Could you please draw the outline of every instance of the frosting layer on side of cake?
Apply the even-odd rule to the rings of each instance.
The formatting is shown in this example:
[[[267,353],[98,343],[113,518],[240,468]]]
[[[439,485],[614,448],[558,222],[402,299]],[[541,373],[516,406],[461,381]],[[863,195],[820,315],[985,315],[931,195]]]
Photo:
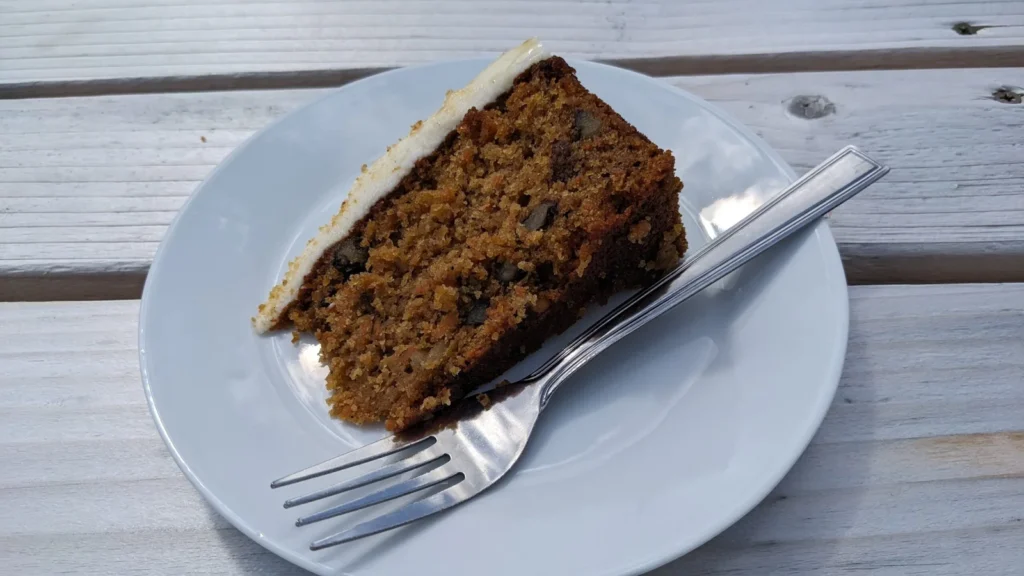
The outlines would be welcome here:
[[[433,152],[459,123],[471,108],[481,109],[509,90],[517,76],[550,55],[538,40],[532,39],[500,56],[462,89],[448,93],[441,108],[430,117],[416,124],[408,135],[389,148],[385,154],[374,162],[356,179],[338,213],[309,241],[301,254],[290,263],[282,281],[271,290],[268,299],[260,305],[252,323],[257,333],[265,333],[281,325],[282,316],[299,295],[303,281],[327,250],[344,239],[377,202],[388,195],[414,167],[417,161]]]

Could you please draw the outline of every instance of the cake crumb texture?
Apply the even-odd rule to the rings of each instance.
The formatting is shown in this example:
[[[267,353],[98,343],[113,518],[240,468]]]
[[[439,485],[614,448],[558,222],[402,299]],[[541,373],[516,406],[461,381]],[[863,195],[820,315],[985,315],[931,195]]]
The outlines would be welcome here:
[[[569,327],[588,303],[605,299],[615,291],[644,284],[678,262],[687,247],[677,202],[682,183],[674,174],[673,155],[658,148],[579,83],[572,68],[556,56],[533,65],[516,79],[511,90],[483,110],[471,109],[435,152],[421,160],[388,196],[378,202],[344,239],[328,249],[304,279],[297,299],[285,312],[297,331],[314,333],[321,345],[321,359],[327,366],[331,414],[354,423],[385,422],[390,430],[401,430],[440,410],[497,376],[537,348],[548,337]]]

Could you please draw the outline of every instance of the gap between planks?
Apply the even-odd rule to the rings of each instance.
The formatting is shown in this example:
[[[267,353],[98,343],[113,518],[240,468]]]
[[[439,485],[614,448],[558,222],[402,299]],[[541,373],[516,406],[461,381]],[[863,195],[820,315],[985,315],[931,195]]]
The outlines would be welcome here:
[[[841,256],[848,283],[852,285],[996,283],[1024,281],[1024,245],[1017,248],[1015,254],[992,254],[980,259],[975,253],[955,254],[952,250],[963,249],[961,245],[950,245],[950,252],[944,252],[941,247],[933,252],[914,253],[917,247],[909,245],[904,255],[881,254],[872,256],[877,250],[871,246],[849,247]],[[130,300],[141,298],[149,267],[149,263],[139,263],[134,269],[114,272],[82,272],[73,270],[38,273],[6,274],[0,277],[0,302],[20,302]]]
[[[374,70],[455,58],[492,56],[536,35],[559,55],[608,62],[659,75],[798,71],[1017,66],[1024,61],[1024,13],[1019,2],[982,0],[885,0],[490,0],[485,2],[385,0],[344,2],[201,0],[98,0],[85,4],[62,0],[37,0],[31,3],[0,2],[0,82],[9,97],[100,94],[107,90],[209,90],[331,86]]]
[[[1024,67],[1024,46],[1018,47],[981,47],[910,49],[890,49],[732,55],[684,56],[596,60],[600,62],[657,77],[698,75],[883,70]],[[338,87],[366,77],[393,69],[388,67],[348,69],[317,69],[292,71],[82,80],[35,81],[0,84],[0,99],[50,98],[134,94],[213,91],[266,90]]]

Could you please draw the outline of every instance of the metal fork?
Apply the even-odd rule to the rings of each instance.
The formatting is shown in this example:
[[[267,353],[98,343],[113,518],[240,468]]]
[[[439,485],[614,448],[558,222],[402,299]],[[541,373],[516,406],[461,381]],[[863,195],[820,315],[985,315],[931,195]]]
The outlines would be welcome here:
[[[420,494],[419,499],[312,543],[310,549],[318,550],[399,527],[464,502],[494,484],[508,472],[522,454],[538,417],[558,387],[586,362],[618,340],[717,281],[788,236],[826,214],[885,175],[889,170],[850,145],[829,158],[648,288],[642,290],[611,312],[525,379],[467,399],[417,433],[392,436],[272,482],[273,489],[365,464],[376,463],[376,467],[361,476],[283,503],[287,509],[407,474],[415,475],[327,509],[297,519],[298,527],[406,496]]]

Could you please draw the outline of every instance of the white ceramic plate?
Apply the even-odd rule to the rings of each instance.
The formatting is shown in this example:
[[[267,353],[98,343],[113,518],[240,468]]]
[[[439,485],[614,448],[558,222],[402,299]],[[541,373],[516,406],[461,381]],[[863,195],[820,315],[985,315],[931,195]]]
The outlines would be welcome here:
[[[505,481],[472,501],[438,517],[345,546],[314,553],[307,545],[352,520],[343,518],[299,529],[292,524],[299,512],[281,508],[283,500],[308,488],[270,492],[269,481],[381,437],[382,429],[358,429],[329,419],[324,402],[323,375],[313,343],[291,344],[289,334],[257,338],[248,321],[289,260],[337,208],[359,169],[438,107],[447,89],[462,86],[488,62],[476,59],[398,70],[353,83],[281,119],[234,152],[193,195],[166,235],[147,279],[140,320],[140,353],[144,386],[157,427],[183,471],[215,508],[245,534],[286,559],[320,574],[383,575],[624,575],[650,570],[702,544],[745,514],[775,486],[805,448],[829,407],[841,372],[848,327],[847,291],[839,257],[826,223],[786,243],[605,352],[564,385],[542,418],[521,462]],[[656,79],[597,64],[573,61],[582,82],[658,144],[674,152],[683,190],[684,220],[693,249],[793,179],[793,172],[762,141],[707,103]],[[568,339],[568,333],[513,370],[521,374]]]

